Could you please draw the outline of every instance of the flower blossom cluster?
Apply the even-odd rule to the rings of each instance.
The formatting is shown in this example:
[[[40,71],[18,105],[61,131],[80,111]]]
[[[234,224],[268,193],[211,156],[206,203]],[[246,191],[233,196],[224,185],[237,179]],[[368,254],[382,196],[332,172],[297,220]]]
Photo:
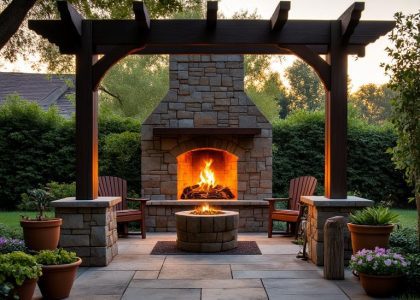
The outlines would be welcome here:
[[[350,263],[350,267],[357,272],[372,275],[397,275],[406,273],[409,264],[406,260],[401,254],[395,253],[388,249],[387,249],[377,247],[373,250],[363,249],[352,255]]]
[[[11,253],[9,252],[18,251],[26,251],[26,248],[23,240],[10,238],[2,237],[0,235],[0,254]]]

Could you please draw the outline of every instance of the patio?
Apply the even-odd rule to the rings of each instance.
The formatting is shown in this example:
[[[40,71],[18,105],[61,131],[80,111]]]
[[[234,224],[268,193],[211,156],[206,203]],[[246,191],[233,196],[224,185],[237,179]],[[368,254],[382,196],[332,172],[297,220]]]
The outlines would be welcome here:
[[[119,239],[119,255],[106,267],[81,268],[77,279],[74,285],[69,299],[196,299],[335,299],[372,299],[365,294],[357,280],[347,271],[345,281],[328,281],[323,279],[322,268],[311,263],[295,258],[300,247],[291,243],[292,238],[277,236],[268,240],[265,233],[241,233],[238,237],[240,241],[256,241],[263,255],[171,255],[161,256],[149,254],[157,241],[175,240],[175,233],[149,233],[148,238],[143,240],[138,236],[132,236],[128,238]],[[38,290],[34,299],[40,299],[40,294]]]

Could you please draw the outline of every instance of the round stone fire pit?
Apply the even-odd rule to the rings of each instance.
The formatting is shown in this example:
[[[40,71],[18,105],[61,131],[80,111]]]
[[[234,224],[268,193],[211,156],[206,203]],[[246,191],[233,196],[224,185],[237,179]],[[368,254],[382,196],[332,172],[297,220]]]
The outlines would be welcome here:
[[[175,213],[176,217],[177,237],[177,247],[182,250],[192,252],[218,252],[233,249],[237,247],[237,238],[239,218],[239,213],[231,211],[220,211],[220,214],[204,215],[200,215],[192,214],[193,211],[183,211]]]

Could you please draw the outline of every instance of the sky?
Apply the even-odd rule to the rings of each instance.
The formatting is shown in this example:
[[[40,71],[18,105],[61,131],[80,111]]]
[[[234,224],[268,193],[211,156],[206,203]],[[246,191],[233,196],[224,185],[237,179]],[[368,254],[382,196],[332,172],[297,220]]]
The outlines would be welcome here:
[[[354,56],[349,56],[348,61],[348,73],[351,80],[353,92],[362,84],[371,83],[381,84],[388,82],[380,65],[381,62],[387,62],[388,58],[384,50],[388,43],[387,37],[382,37],[374,43],[367,46],[365,57],[357,58]],[[354,2],[350,0],[291,0],[291,8],[289,12],[289,19],[336,19]],[[393,20],[394,12],[401,11],[406,14],[418,12],[420,8],[420,0],[365,0],[365,9],[362,15],[362,20]],[[278,0],[221,0],[219,3],[219,11],[229,18],[235,11],[246,10],[252,12],[256,10],[262,19],[269,19],[274,11],[278,3]],[[29,72],[38,72],[31,68],[30,62],[20,59],[16,62],[11,64],[0,61],[0,71]],[[280,63],[273,63],[272,68],[281,74],[286,68],[292,64],[295,58],[292,56],[288,56]],[[31,60],[36,61],[38,57],[32,57]],[[46,70],[41,68],[41,72]]]

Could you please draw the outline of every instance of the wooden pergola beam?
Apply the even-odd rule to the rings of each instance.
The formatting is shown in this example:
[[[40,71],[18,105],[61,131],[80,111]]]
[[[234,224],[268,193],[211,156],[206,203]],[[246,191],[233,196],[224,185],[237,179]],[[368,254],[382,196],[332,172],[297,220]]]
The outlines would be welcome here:
[[[213,30],[216,28],[217,22],[217,21],[218,1],[207,1],[207,17],[206,15],[207,29],[209,30]]]
[[[59,0],[61,1],[57,1],[57,6],[60,16],[62,22],[67,25],[68,30],[70,30],[72,35],[77,35],[79,38],[82,34],[82,22],[83,18],[81,14],[69,3],[67,1],[63,1]]]
[[[288,19],[288,13],[290,9],[291,5],[291,1],[280,1],[280,2],[276,8],[270,20],[271,30],[272,31],[281,31],[281,30],[286,23]]]
[[[141,30],[150,30],[150,18],[148,14],[148,11],[145,4],[141,1],[133,1],[133,9],[135,16],[135,20]]]
[[[359,24],[362,12],[363,11],[365,7],[365,3],[363,2],[355,2],[337,19],[341,21],[341,34],[343,39],[347,41],[352,35],[357,25]]]

